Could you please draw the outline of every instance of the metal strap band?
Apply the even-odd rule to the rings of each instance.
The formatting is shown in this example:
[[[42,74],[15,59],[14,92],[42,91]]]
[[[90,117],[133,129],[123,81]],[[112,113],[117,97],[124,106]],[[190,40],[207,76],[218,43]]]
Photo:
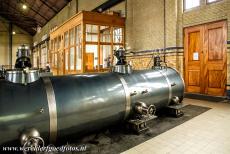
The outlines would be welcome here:
[[[55,143],[57,136],[57,113],[56,102],[55,95],[51,81],[49,77],[44,77],[42,78],[44,83],[47,95],[48,104],[50,120],[50,143]]]
[[[124,78],[123,77],[118,75],[119,78],[121,82],[124,89],[124,90],[126,97],[125,112],[124,120],[125,119],[128,117],[128,116],[130,112],[131,108],[131,99],[129,89],[127,84]]]
[[[168,106],[170,104],[172,97],[172,89],[170,81],[167,76],[167,75],[163,73],[163,72],[159,70],[159,71],[165,78],[167,82],[169,90],[168,102]]]

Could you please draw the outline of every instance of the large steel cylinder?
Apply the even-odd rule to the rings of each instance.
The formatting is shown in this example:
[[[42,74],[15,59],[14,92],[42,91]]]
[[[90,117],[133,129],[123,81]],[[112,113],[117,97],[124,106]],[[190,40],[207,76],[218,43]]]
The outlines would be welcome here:
[[[42,78],[32,83],[25,85],[16,83],[12,83],[5,80],[0,80],[0,145],[5,145],[20,144],[19,136],[28,129],[35,128],[46,141],[54,142],[60,138],[64,138],[68,140],[73,134],[80,135],[107,127],[114,124],[119,123],[127,119],[132,112],[135,102],[139,101],[144,102],[148,105],[152,104],[158,109],[168,106],[174,96],[179,97],[181,102],[183,98],[184,88],[183,80],[177,71],[171,68],[159,70],[149,70],[135,71],[131,74],[124,75],[115,73],[90,74],[63,76],[48,77]]]

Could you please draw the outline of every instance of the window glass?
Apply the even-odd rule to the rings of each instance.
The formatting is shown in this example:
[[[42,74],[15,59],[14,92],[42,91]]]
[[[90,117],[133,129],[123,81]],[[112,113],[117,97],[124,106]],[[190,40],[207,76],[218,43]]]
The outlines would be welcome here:
[[[73,27],[70,31],[70,45],[74,45],[74,29]]]
[[[103,42],[111,42],[110,35],[111,37],[111,34],[110,27],[108,26],[100,26],[100,41]]]
[[[113,34],[114,37],[113,40],[114,38],[113,42],[116,43],[122,43],[123,35],[122,28],[118,28],[114,27]]]
[[[66,47],[70,46],[68,45],[69,43],[69,36],[68,31],[64,33],[64,46]]]
[[[68,64],[69,59],[69,57],[68,59],[69,55],[66,49],[65,54],[65,70],[68,70],[68,65],[69,63]]]
[[[184,0],[185,5],[183,6],[185,6],[185,10],[190,9],[196,7],[200,5],[200,0]]]
[[[61,36],[58,36],[57,49],[60,49],[61,45]]]
[[[79,46],[76,46],[76,70],[81,70],[82,64],[81,66],[82,62],[82,56],[81,45],[77,45]]]
[[[89,42],[97,42],[98,40],[98,26],[96,25],[92,25],[86,24],[86,41]]]
[[[220,0],[207,0],[208,4],[209,3],[215,2]]]
[[[33,55],[33,67],[35,68],[39,67],[37,66],[38,60],[37,62],[38,57],[37,54],[38,56],[37,52],[34,52]]]
[[[54,48],[54,40],[51,40],[51,42],[50,49],[53,50]]]
[[[81,42],[81,25],[77,25],[79,26],[76,26],[75,30],[76,34],[76,45],[79,45]]]
[[[74,47],[71,47],[70,50],[70,70],[74,70]]]
[[[53,56],[53,63],[55,68],[57,68],[57,62],[58,64],[57,60],[58,62],[57,57],[57,53],[54,53]]]
[[[100,48],[100,68],[110,68],[110,67],[112,64],[111,50],[111,46],[109,45],[101,45]]]
[[[45,47],[41,49],[41,68],[45,68],[47,63],[47,55],[48,57],[47,52],[47,48]]]
[[[76,70],[81,70],[82,64],[82,56],[81,43],[82,43],[81,36],[82,38],[81,31],[81,25],[79,25],[75,27],[76,39]]]
[[[54,50],[57,51],[58,47],[58,42],[56,37],[54,41],[54,47],[55,45]]]

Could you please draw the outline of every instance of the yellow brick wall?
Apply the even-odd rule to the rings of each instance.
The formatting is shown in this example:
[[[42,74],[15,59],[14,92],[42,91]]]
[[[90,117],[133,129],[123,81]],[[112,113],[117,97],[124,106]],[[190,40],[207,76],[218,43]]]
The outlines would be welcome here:
[[[163,11],[164,11],[163,7],[164,5],[163,0],[160,1],[158,0],[151,1],[147,0],[127,0],[127,8],[126,31],[126,48],[131,51],[136,52],[136,51],[151,50],[159,48],[163,48],[164,44]],[[206,0],[201,0],[201,6],[197,8],[187,11],[183,11],[183,0],[166,0],[166,47],[183,47],[183,29],[190,26],[212,22],[222,20],[227,20],[228,24],[228,40],[230,40],[230,0],[223,0],[216,3],[206,4]],[[178,50],[166,50],[166,61],[168,61],[168,66],[171,66],[175,68],[183,75],[184,71],[184,62],[183,60],[184,56],[184,52],[182,48]],[[147,66],[152,56],[146,56],[144,52],[142,56],[133,56],[128,58],[132,63],[134,69],[145,69]],[[227,59],[228,69],[227,81],[230,83],[230,45],[228,45]]]
[[[136,55],[138,54],[132,54],[127,57],[127,59],[130,63],[131,62],[133,68],[137,70],[148,69],[150,69],[153,65],[153,56],[158,54],[151,52],[151,53],[145,52],[147,53],[143,53]],[[166,65],[173,68],[177,69],[181,74],[183,77],[183,50],[177,49],[175,50],[166,50],[165,61],[166,59]],[[163,58],[163,52],[160,52],[160,56],[162,60]]]

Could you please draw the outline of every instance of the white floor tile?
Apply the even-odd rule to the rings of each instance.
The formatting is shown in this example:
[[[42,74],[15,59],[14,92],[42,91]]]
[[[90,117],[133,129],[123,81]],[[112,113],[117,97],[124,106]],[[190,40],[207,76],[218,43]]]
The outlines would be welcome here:
[[[138,153],[153,154],[198,154],[230,154],[230,103],[216,103],[205,101],[189,99],[184,99],[184,104],[190,104],[208,107],[213,108],[208,111],[180,125],[145,142],[122,153],[124,154],[134,154]]]

